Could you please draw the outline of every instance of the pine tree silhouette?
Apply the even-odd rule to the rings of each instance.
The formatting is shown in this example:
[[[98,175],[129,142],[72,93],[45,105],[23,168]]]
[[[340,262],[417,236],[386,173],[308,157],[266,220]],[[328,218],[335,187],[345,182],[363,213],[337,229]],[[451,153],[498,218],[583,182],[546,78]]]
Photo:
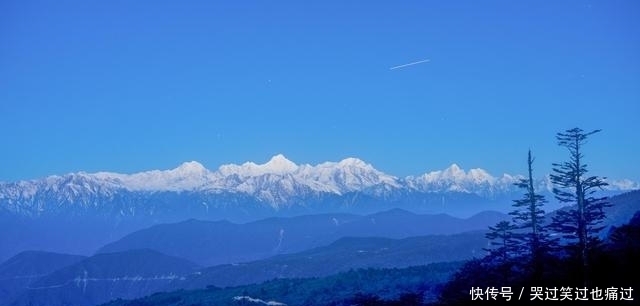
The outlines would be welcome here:
[[[606,197],[594,197],[594,193],[608,185],[603,178],[595,176],[587,176],[588,171],[582,151],[588,137],[601,131],[595,130],[588,133],[579,128],[574,128],[557,134],[556,138],[559,145],[567,148],[569,152],[569,161],[553,164],[553,173],[550,178],[554,185],[553,191],[559,202],[576,204],[565,210],[559,210],[553,220],[551,227],[554,231],[561,233],[566,241],[565,250],[570,256],[576,257],[580,265],[581,278],[584,285],[588,287],[590,283],[589,270],[589,254],[600,242],[597,233],[604,228],[601,224],[605,217],[604,208],[610,206]]]

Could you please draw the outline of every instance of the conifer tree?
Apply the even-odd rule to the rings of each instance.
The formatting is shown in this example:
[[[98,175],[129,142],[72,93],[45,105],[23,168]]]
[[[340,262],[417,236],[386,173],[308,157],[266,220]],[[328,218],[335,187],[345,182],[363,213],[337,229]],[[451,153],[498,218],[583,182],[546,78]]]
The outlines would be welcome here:
[[[493,248],[485,249],[488,251],[496,258],[503,262],[507,262],[517,251],[514,239],[514,230],[517,228],[514,224],[508,221],[500,221],[494,226],[489,228],[490,232],[485,235],[487,239],[491,240],[490,244]]]
[[[586,132],[579,128],[574,128],[557,134],[556,138],[559,145],[565,147],[569,152],[569,161],[553,164],[553,173],[550,177],[554,185],[553,193],[560,202],[575,204],[566,209],[558,210],[551,225],[553,230],[563,235],[567,242],[567,251],[579,261],[582,279],[585,286],[589,286],[589,253],[599,242],[597,234],[604,227],[600,225],[605,217],[604,208],[610,206],[606,197],[595,197],[594,193],[608,184],[602,178],[595,176],[587,176],[588,172],[582,149],[588,137],[601,131],[597,130]]]
[[[544,196],[536,193],[534,186],[533,175],[533,165],[534,159],[529,149],[527,162],[528,168],[528,177],[522,179],[514,185],[525,190],[525,193],[522,199],[514,200],[513,206],[517,209],[510,213],[513,217],[514,222],[519,231],[515,236],[518,241],[518,250],[519,252],[530,256],[530,270],[532,270],[534,278],[539,278],[542,271],[542,263],[544,254],[548,251],[550,242],[546,229],[543,227],[545,215],[543,207],[547,202]]]
[[[497,268],[501,275],[503,283],[507,284],[511,275],[511,271],[514,263],[514,259],[517,252],[517,245],[514,236],[515,225],[508,221],[500,221],[494,226],[489,228],[489,232],[486,234],[486,238],[490,240],[490,248],[484,249],[490,253],[486,258],[491,265]]]

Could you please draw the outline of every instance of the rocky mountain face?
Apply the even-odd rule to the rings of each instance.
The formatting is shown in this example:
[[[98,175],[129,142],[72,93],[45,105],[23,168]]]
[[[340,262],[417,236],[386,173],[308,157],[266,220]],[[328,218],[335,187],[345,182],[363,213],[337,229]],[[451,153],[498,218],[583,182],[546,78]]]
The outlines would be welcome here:
[[[327,162],[316,165],[298,165],[279,154],[263,164],[249,162],[239,165],[232,164],[220,166],[218,170],[212,172],[196,161],[187,162],[172,170],[156,170],[131,174],[123,174],[107,172],[89,173],[80,172],[27,181],[0,183],[0,213],[32,217],[51,216],[103,216],[112,218],[153,217],[161,219],[165,216],[183,217],[256,219],[270,215],[339,211],[365,213],[396,207],[408,208],[422,212],[443,212],[463,216],[489,209],[501,210],[497,202],[510,206],[510,199],[522,193],[512,185],[523,176],[506,174],[493,176],[481,168],[465,171],[455,164],[444,170],[428,172],[422,175],[400,178],[382,172],[360,159],[348,158],[338,162]],[[624,181],[610,181],[609,192],[639,189],[639,183]],[[553,187],[546,176],[535,184],[542,193],[549,193]],[[468,212],[465,206],[472,202],[474,206]]]

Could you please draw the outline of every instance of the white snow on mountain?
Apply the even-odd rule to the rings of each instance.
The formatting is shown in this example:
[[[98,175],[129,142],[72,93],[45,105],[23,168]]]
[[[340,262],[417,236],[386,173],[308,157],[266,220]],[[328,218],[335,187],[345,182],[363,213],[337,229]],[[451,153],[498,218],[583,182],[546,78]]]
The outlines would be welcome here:
[[[371,165],[357,158],[348,158],[338,162],[327,162],[314,166],[307,165],[303,166],[297,174],[303,181],[311,182],[310,186],[315,190],[335,193],[340,194],[348,192],[357,191],[379,185],[400,188],[400,185],[397,178],[386,174],[377,170]]]
[[[429,172],[419,176],[412,176],[401,178],[386,174],[376,169],[370,164],[356,158],[347,158],[338,162],[326,162],[315,165],[297,165],[279,153],[264,164],[247,162],[240,165],[232,164],[220,166],[217,171],[210,171],[196,161],[186,162],[172,170],[155,170],[129,174],[107,172],[89,173],[80,172],[59,176],[50,176],[42,179],[9,183],[0,183],[0,201],[15,208],[22,203],[32,203],[28,205],[43,205],[43,200],[33,201],[37,197],[54,199],[56,203],[73,203],[77,201],[90,205],[96,205],[97,197],[112,197],[121,190],[136,192],[194,192],[217,193],[225,192],[246,194],[268,203],[275,207],[288,202],[292,199],[300,199],[313,194],[326,193],[340,195],[352,192],[361,192],[376,196],[384,196],[395,191],[426,192],[442,193],[447,192],[457,192],[472,193],[486,197],[492,197],[516,190],[513,184],[524,176],[504,174],[500,176],[493,176],[485,170],[477,168],[466,171],[454,164],[443,170]],[[640,189],[640,184],[629,180],[609,180],[609,190],[623,190]],[[535,183],[539,190],[552,191],[552,185],[547,175]]]
[[[289,160],[281,154],[273,156],[266,164],[256,164],[252,162],[247,162],[241,165],[230,164],[220,166],[218,171],[222,176],[237,175],[240,177],[247,177],[258,176],[266,174],[277,174],[281,175],[294,172],[298,169],[297,165]]]
[[[616,180],[609,180],[609,179],[605,181],[609,184],[608,189],[615,190],[631,190],[640,189],[640,183],[632,181],[628,179]]]
[[[469,170],[467,173],[456,164],[453,164],[445,170],[439,171],[433,171],[417,177],[410,176],[405,179],[410,187],[418,191],[439,192],[461,192],[474,193],[485,196],[490,196],[496,193],[504,192],[513,188],[513,184],[524,177],[505,174],[501,177],[494,177],[484,170],[478,168]]]
[[[92,175],[97,178],[118,184],[120,187],[135,191],[174,191],[193,190],[198,189],[209,184],[213,179],[212,173],[201,164],[195,161],[186,162],[174,169],[168,170],[155,170],[131,174],[124,174],[105,172],[99,172]]]
[[[211,181],[208,190],[221,190],[246,193],[270,202],[285,201],[290,198],[311,193],[327,193],[342,194],[355,191],[361,191],[374,186],[400,187],[395,177],[384,174],[363,161],[355,158],[348,158],[338,162],[326,162],[315,166],[309,165],[297,165],[282,155],[276,155],[266,163],[261,165],[250,162],[239,165],[223,165],[212,176],[216,178]]]

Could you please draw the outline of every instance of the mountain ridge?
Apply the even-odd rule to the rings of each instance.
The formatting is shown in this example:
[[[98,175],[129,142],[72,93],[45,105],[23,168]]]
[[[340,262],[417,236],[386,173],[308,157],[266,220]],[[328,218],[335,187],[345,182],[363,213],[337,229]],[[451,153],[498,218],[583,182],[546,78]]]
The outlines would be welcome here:
[[[401,178],[381,172],[361,159],[350,157],[338,162],[326,162],[315,165],[304,164],[298,165],[279,153],[263,164],[247,162],[240,165],[232,164],[221,165],[216,171],[212,171],[195,161],[186,162],[171,170],[154,170],[128,174],[109,172],[86,173],[82,171],[63,175],[54,175],[39,179],[0,183],[0,208],[16,213],[25,212],[36,215],[47,209],[48,202],[55,202],[58,206],[79,204],[84,207],[96,206],[105,201],[115,199],[124,194],[143,197],[163,192],[178,193],[190,192],[210,196],[244,196],[277,210],[295,205],[309,198],[317,198],[324,195],[343,196],[352,193],[364,194],[378,198],[390,198],[399,194],[418,193],[465,193],[487,198],[493,198],[518,191],[514,184],[524,176],[507,174],[495,177],[484,169],[476,168],[465,171],[455,163],[446,169],[427,172],[421,175]],[[610,181],[609,191],[619,191],[640,189],[640,184],[627,180]],[[551,181],[546,176],[536,181],[538,190],[549,193],[552,189]],[[208,209],[209,203],[202,201],[202,205]]]
[[[129,234],[117,240],[104,245],[95,253],[119,252],[140,248],[150,249],[169,255],[184,258],[201,265],[206,266],[250,261],[280,254],[286,254],[326,245],[342,237],[377,237],[397,239],[415,236],[445,234],[456,234],[461,232],[485,229],[496,222],[507,219],[507,215],[495,212],[484,212],[465,219],[457,218],[442,214],[432,215],[421,215],[398,209],[393,209],[369,215],[334,214],[321,214],[283,218],[273,217],[243,224],[232,223],[225,220],[219,221],[207,221],[191,219],[175,223],[155,225]]]
[[[114,298],[134,298],[144,296],[160,290],[172,282],[183,278],[197,269],[199,266],[187,260],[167,255],[152,250],[139,249],[116,253],[105,253],[87,257],[60,268],[39,278],[28,286],[10,305],[94,305],[106,302]]]

